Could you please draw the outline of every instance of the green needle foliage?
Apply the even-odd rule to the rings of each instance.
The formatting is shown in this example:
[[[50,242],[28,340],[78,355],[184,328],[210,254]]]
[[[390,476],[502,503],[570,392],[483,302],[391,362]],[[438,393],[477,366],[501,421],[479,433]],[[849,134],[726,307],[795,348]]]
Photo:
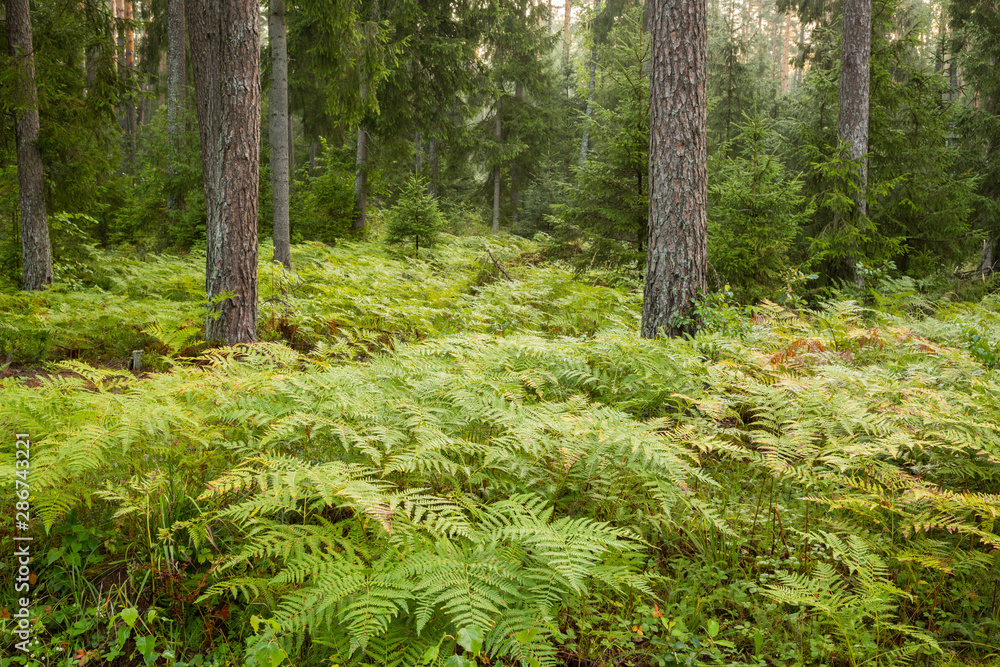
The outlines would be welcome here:
[[[422,240],[424,247],[430,247],[437,242],[439,233],[444,225],[444,219],[437,205],[437,201],[426,192],[426,184],[416,177],[412,177],[405,185],[395,205],[386,212],[386,242],[391,244],[412,240],[417,254]]]
[[[753,303],[763,298],[774,298],[783,286],[800,230],[815,212],[815,206],[802,194],[803,182],[797,177],[789,175],[777,155],[777,138],[771,122],[755,112],[736,127],[738,134],[732,142],[723,145],[714,156],[710,168],[716,176],[709,188],[709,259],[720,280],[735,287],[743,301]]]

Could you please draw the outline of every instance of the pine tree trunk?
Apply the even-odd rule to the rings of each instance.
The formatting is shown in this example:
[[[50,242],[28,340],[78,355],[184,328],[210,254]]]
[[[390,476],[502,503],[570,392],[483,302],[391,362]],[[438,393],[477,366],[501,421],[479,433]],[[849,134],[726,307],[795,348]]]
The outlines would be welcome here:
[[[847,149],[848,158],[858,161],[854,188],[850,194],[854,203],[853,224],[858,225],[867,214],[867,163],[869,115],[872,0],[845,0],[843,9],[844,19],[841,56],[838,129],[839,140]],[[862,278],[857,269],[856,257],[846,257],[844,268],[857,285],[861,285]]]
[[[864,191],[867,181],[867,162],[861,158],[868,152],[868,134],[869,112],[872,0],[844,0],[844,22],[841,60],[838,129],[839,138],[847,147],[849,158],[860,161],[856,180],[860,190],[854,198],[858,212],[864,216],[867,209]]]
[[[947,14],[946,5],[942,2],[939,18],[934,71],[940,74],[943,70],[946,50],[947,36]]]
[[[785,25],[784,36],[782,44],[780,71],[781,73],[780,86],[782,92],[787,92],[788,88],[789,68],[789,46],[791,38],[791,32],[792,28],[790,16],[786,13],[784,16]]]
[[[572,0],[564,0],[564,38],[563,61],[564,69],[568,70],[570,66],[570,54],[571,36],[570,32],[571,22]]]
[[[114,44],[116,45],[114,62],[116,70],[120,69],[121,61],[121,57],[123,53],[124,39],[123,33],[119,31],[119,24],[118,20],[120,17],[119,0],[110,0],[111,12],[112,22],[111,20],[112,29],[111,31]]]
[[[256,3],[245,0],[186,0],[186,4],[202,152],[207,220],[206,239],[206,287],[214,312],[206,324],[206,339],[232,345],[256,342],[257,309],[257,235],[260,111],[258,7]],[[220,301],[220,296],[227,293],[235,295]]]
[[[15,136],[17,156],[18,198],[21,226],[23,272],[22,285],[24,290],[40,290],[54,281],[44,190],[43,165],[39,145],[39,122],[29,4],[28,0],[5,0],[5,14],[9,53],[17,70],[15,86]]]
[[[771,27],[770,46],[770,52],[773,68],[776,74],[780,75],[780,56],[779,39],[781,35],[783,24],[780,23],[779,12],[775,9],[773,16],[768,20]],[[780,78],[779,80],[779,92],[780,90]]]
[[[652,0],[651,36],[652,54],[651,81],[651,125],[649,159],[649,225],[641,336],[648,338],[657,337],[662,330],[671,336],[693,331],[698,324],[691,322],[693,298],[706,287],[707,119],[706,77],[707,71],[707,10],[705,0]]]
[[[363,230],[366,225],[366,213],[368,188],[367,179],[368,145],[368,134],[363,126],[359,125],[357,135],[356,169],[354,193],[355,209],[356,216],[352,225],[352,230]]]
[[[186,72],[185,61],[186,31],[184,15],[184,0],[168,0],[167,71],[167,96],[166,103],[168,146],[168,172],[171,182],[177,177],[181,154],[182,115],[185,93],[185,80]],[[179,208],[180,201],[172,182],[167,200],[168,221],[162,241],[164,246],[173,240],[172,219],[169,214]]]
[[[289,224],[289,169],[288,90],[285,8],[284,0],[271,0],[268,15],[268,28],[272,59],[269,105],[270,122],[269,129],[271,175],[273,198],[273,236],[274,250],[273,261],[279,262],[287,269],[291,268]]]
[[[586,109],[586,115],[579,159],[579,168],[583,169],[586,162],[589,146],[589,133],[594,101],[596,80],[596,35],[592,42],[591,56],[589,66],[589,76],[588,97]],[[601,10],[601,4],[600,0],[595,0],[595,22],[597,17]]]
[[[805,52],[805,46],[804,42],[805,38],[805,22],[800,19],[800,29],[798,49],[796,57],[796,68],[794,78],[794,86],[797,88],[802,82],[804,72]]]

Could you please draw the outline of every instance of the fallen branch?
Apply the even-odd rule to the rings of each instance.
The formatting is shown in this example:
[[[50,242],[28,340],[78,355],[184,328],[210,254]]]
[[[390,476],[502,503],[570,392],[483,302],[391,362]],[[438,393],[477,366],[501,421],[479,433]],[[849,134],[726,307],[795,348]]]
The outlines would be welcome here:
[[[492,254],[492,253],[487,247],[487,252],[490,258],[500,271],[501,271],[508,281],[512,281],[512,280],[508,273],[500,264]]]

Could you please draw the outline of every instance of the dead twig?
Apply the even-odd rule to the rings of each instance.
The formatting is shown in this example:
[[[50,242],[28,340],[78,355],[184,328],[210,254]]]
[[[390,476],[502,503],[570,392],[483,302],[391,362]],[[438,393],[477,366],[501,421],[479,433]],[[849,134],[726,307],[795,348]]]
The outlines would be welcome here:
[[[492,253],[487,247],[487,252],[490,258],[500,271],[501,271],[508,281],[512,281],[512,280],[508,273],[500,264],[492,254]]]

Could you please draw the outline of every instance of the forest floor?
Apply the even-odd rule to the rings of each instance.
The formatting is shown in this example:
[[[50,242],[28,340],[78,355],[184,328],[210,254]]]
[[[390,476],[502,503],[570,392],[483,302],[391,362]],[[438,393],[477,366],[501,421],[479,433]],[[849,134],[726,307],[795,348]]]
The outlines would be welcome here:
[[[999,664],[1000,617],[1000,297],[989,296],[979,303],[932,302],[902,281],[871,286],[869,292],[812,304],[763,302],[753,309],[713,298],[700,309],[707,327],[694,338],[650,341],[637,336],[641,303],[635,278],[597,270],[579,275],[545,258],[543,245],[513,238],[451,237],[413,259],[372,244],[303,244],[293,248],[294,273],[261,261],[259,346],[210,350],[198,342],[204,322],[203,257],[102,255],[44,293],[0,292],[0,354],[9,359],[0,379],[0,471],[5,481],[0,542],[13,549],[18,510],[30,514],[33,659],[16,650],[0,652],[0,665],[692,665],[780,665]],[[20,600],[12,567],[0,575],[0,646],[13,646]],[[17,463],[20,433],[30,435],[30,466]],[[143,350],[142,373],[125,368],[133,350]]]

